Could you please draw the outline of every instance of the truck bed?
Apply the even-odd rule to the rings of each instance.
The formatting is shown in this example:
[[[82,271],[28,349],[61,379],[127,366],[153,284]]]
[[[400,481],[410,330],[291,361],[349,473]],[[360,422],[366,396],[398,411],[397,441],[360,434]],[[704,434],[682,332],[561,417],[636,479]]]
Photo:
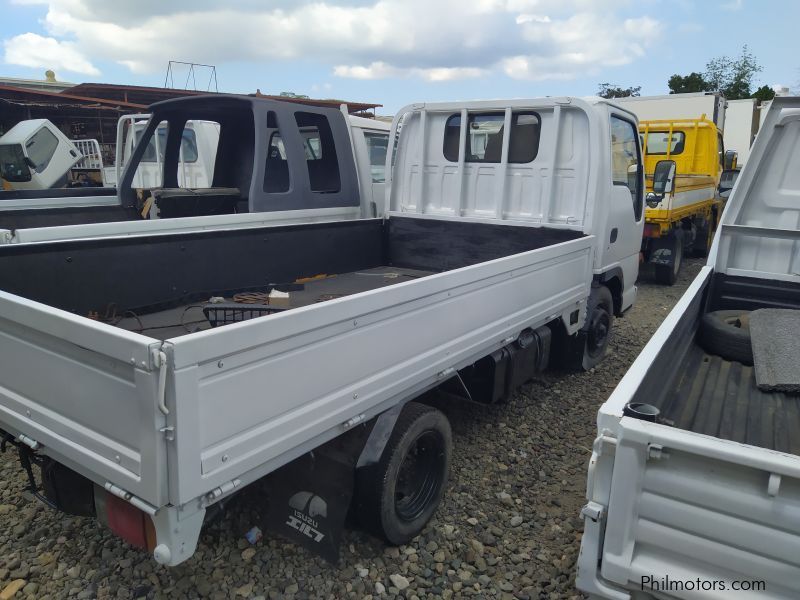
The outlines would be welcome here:
[[[419,216],[375,219],[0,246],[0,399],[0,429],[15,435],[22,433],[42,444],[47,454],[101,485],[114,485],[154,507],[185,504],[216,490],[214,498],[262,476],[342,433],[351,421],[362,422],[435,385],[514,339],[522,330],[560,319],[576,325],[583,314],[591,280],[593,238],[574,230]],[[117,316],[173,323],[186,306],[241,292],[258,292],[320,275],[295,296],[296,307],[270,316],[191,333],[184,330],[136,332],[138,319],[125,322],[129,330],[113,326]],[[317,303],[323,294],[345,295]]]
[[[280,311],[291,310],[413,280],[433,274],[433,271],[387,266],[381,266],[348,273],[324,275],[303,283],[303,289],[290,291],[287,302],[279,304]],[[130,311],[114,320],[114,325],[127,330],[146,334],[157,339],[164,340],[210,329],[212,325],[202,312],[207,303],[190,303],[173,308],[140,316]],[[224,299],[228,304],[237,304],[232,296]],[[238,304],[242,309],[246,309],[248,304]],[[267,318],[272,315],[266,315],[260,318]]]
[[[753,367],[708,354],[697,342],[697,331],[702,313],[717,310],[755,310],[759,308],[800,308],[800,296],[796,285],[785,282],[715,274],[709,283],[707,293],[698,295],[656,362],[664,367],[654,369],[644,386],[649,399],[645,401],[658,407],[667,422],[677,428],[767,449],[800,455],[800,395],[760,391],[757,386]]]
[[[669,390],[661,405],[662,416],[681,429],[800,456],[800,396],[774,392],[762,392],[756,385],[753,367],[708,354],[694,341],[680,364],[677,377],[667,386]]]

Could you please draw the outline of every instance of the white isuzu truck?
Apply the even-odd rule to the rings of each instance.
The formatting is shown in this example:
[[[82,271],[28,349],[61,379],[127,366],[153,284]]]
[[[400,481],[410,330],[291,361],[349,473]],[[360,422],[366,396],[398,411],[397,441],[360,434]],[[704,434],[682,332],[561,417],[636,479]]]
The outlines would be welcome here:
[[[220,112],[219,100],[190,99],[160,104],[119,186],[128,191],[135,163],[160,122],[167,120],[164,185],[174,187],[182,123],[189,119],[213,119],[221,126],[214,190],[191,200],[304,209],[317,222],[204,229],[151,230],[148,234],[60,239],[0,246],[0,427],[5,448],[17,450],[34,494],[67,513],[93,516],[165,565],[177,565],[193,555],[204,520],[242,487],[268,476],[268,520],[273,529],[333,559],[338,555],[338,540],[348,511],[367,530],[396,545],[412,539],[432,517],[446,487],[452,440],[447,418],[420,395],[434,388],[471,402],[496,403],[552,362],[589,369],[603,357],[614,320],[634,303],[643,213],[643,175],[636,117],[605,100],[565,98],[411,105],[394,119],[387,158],[387,203],[375,217],[360,215],[359,185],[345,121],[340,112],[242,97],[223,99],[231,113]],[[234,152],[240,139],[253,139],[261,159]],[[326,218],[331,209],[354,207],[352,218]],[[154,189],[161,200],[181,198],[182,190]]]
[[[729,599],[734,598],[797,599],[800,588],[800,407],[797,342],[800,338],[800,156],[800,98],[776,97],[726,207],[707,263],[598,412],[598,431],[589,468],[582,544],[578,563],[577,586],[592,598],[614,600],[678,598]],[[778,324],[787,319],[794,327]]]

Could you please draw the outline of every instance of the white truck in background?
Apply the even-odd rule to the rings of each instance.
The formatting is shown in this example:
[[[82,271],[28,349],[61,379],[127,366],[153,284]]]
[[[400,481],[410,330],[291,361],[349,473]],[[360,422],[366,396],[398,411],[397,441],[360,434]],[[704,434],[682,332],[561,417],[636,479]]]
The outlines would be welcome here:
[[[178,163],[178,182],[180,187],[193,188],[210,188],[213,175],[220,128],[218,123],[209,121],[189,121],[184,128]],[[116,187],[118,181],[146,127],[151,114],[133,114],[121,117],[117,125],[116,158],[115,165],[101,167],[103,187]],[[149,189],[157,186],[163,169],[164,151],[167,135],[167,124],[159,124],[158,133],[151,138],[134,175],[132,183],[137,188]]]
[[[504,400],[519,385],[554,361],[588,370],[604,357],[614,319],[634,303],[644,211],[642,159],[636,117],[613,102],[564,98],[410,105],[394,119],[385,163],[390,191],[379,213],[364,218],[348,123],[340,112],[249,97],[199,98],[158,104],[118,188],[130,196],[133,171],[161,121],[214,120],[221,125],[214,188],[192,201],[249,202],[252,210],[301,208],[307,220],[206,230],[203,226],[158,233],[163,221],[144,223],[146,240],[123,235],[0,245],[0,439],[17,450],[34,492],[64,512],[94,517],[165,565],[177,565],[194,555],[203,521],[243,487],[268,475],[268,524],[277,531],[333,560],[348,511],[364,528],[398,546],[423,530],[445,492],[452,442],[448,420],[420,394],[437,388],[466,401],[492,403]],[[185,190],[175,189],[180,131],[168,132],[164,161],[168,201],[182,201]],[[264,299],[276,289],[285,293],[277,307]],[[349,209],[349,218],[331,218],[332,210]]]
[[[727,105],[726,126],[723,133],[724,147],[736,149],[737,153],[737,168],[741,169],[746,163],[749,157],[752,144],[759,129],[761,117],[761,112],[757,99],[743,99],[739,100],[728,100]]]
[[[765,308],[800,310],[800,176],[800,98],[776,97],[726,207],[707,263],[598,412],[597,433],[589,466],[583,534],[577,568],[577,587],[594,599],[618,600],[689,599],[743,599],[788,600],[798,598],[800,575],[800,395],[763,390],[757,378],[754,319],[750,312]],[[779,352],[778,357],[797,356],[797,352]]]
[[[672,94],[656,96],[646,96],[619,98],[614,100],[636,114],[640,121],[690,119],[698,119],[702,115],[713,122],[721,132],[725,129],[727,101],[720,92],[699,92],[695,93]]]
[[[0,192],[0,244],[103,235],[134,235],[150,231],[199,227],[220,228],[272,222],[278,223],[301,222],[313,213],[313,220],[321,218],[317,208],[324,208],[325,217],[330,219],[374,216],[385,209],[385,158],[388,145],[389,123],[350,115],[344,105],[338,112],[349,131],[349,137],[341,141],[341,151],[350,155],[355,164],[360,189],[355,205],[350,197],[344,205],[330,200],[314,207],[307,201],[290,203],[282,200],[283,196],[261,189],[251,175],[264,167],[256,163],[265,157],[266,147],[256,150],[252,130],[243,125],[243,135],[237,139],[225,140],[224,156],[238,157],[240,165],[229,169],[237,175],[237,183],[248,187],[238,192],[238,201],[231,193],[224,201],[214,181],[232,177],[218,172],[220,123],[207,119],[190,119],[181,125],[181,141],[170,161],[166,161],[166,144],[169,137],[167,124],[159,115],[164,114],[164,102],[153,106],[158,124],[146,115],[128,115],[119,122],[117,140],[118,155],[121,159],[115,167],[102,169],[109,184],[130,171],[129,179],[116,188],[81,187],[61,190],[29,190]],[[325,166],[326,160],[315,152],[319,134],[311,127],[306,130],[305,151],[310,164]],[[149,229],[142,221],[160,220],[167,217],[181,220]],[[283,143],[276,138],[274,150],[285,160]],[[208,98],[209,106],[224,105],[225,98]],[[214,220],[196,222],[190,219],[214,215]],[[171,208],[161,212],[162,195],[171,195],[162,202]],[[146,144],[139,150],[139,139],[147,133]],[[268,194],[271,201],[250,201]],[[146,204],[154,190],[159,199]],[[165,177],[172,177],[174,172],[175,180],[164,186]],[[230,111],[219,109],[220,114],[229,118]],[[128,169],[135,155],[135,168]]]
[[[0,177],[5,181],[4,190],[44,190],[72,187],[114,187],[149,119],[150,114],[134,114],[122,116],[118,122],[115,155],[117,159],[113,165],[105,164],[100,144],[96,139],[69,140],[57,126],[47,119],[36,119],[19,122],[0,139]],[[180,154],[178,177],[181,186],[191,188],[210,187],[219,135],[219,124],[205,121],[186,123]],[[133,183],[140,188],[152,188],[161,176],[166,126],[159,128],[159,134],[152,138],[134,176]]]

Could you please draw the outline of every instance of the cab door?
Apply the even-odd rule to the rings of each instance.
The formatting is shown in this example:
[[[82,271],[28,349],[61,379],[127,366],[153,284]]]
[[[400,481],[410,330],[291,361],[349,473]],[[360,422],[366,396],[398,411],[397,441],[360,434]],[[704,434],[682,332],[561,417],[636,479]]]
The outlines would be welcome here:
[[[602,234],[604,242],[600,268],[603,272],[620,269],[623,275],[623,310],[631,303],[635,294],[634,284],[637,276],[644,220],[644,210],[643,193],[644,183],[642,153],[637,124],[633,118],[611,113],[609,123],[611,150],[611,181],[606,231]]]

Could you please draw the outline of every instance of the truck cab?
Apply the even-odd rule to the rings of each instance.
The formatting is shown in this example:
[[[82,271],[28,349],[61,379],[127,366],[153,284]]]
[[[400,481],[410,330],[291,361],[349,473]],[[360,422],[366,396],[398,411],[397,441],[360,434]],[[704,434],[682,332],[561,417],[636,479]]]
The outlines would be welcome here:
[[[18,190],[34,190],[56,188],[66,185],[69,171],[81,159],[82,155],[75,146],[53,123],[45,119],[34,119],[20,122],[0,138],[0,178],[6,182],[1,189],[7,187]]]
[[[492,102],[441,103],[407,106],[394,120],[403,131],[394,171],[403,177],[392,181],[388,195],[390,207],[403,214],[474,219],[494,218],[582,232],[596,236],[593,264],[595,286],[607,289],[613,300],[613,314],[620,315],[634,303],[644,216],[643,197],[644,176],[636,115],[621,106],[598,98],[557,98],[537,102],[534,110],[524,101],[508,101],[502,109]],[[603,152],[593,156],[590,141],[594,135],[605,147]],[[591,325],[603,330],[603,322]]]

